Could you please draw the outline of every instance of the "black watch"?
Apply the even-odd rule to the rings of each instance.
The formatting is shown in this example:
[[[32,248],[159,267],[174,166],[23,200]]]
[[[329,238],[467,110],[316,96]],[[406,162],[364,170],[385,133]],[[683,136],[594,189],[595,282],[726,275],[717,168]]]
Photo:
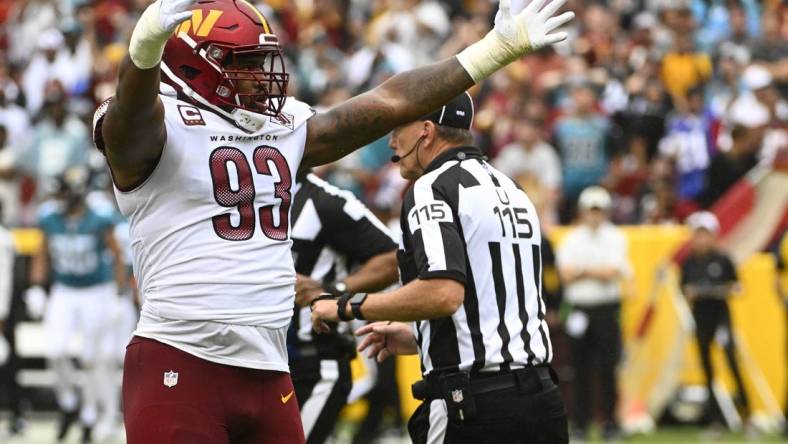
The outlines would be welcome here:
[[[350,300],[352,296],[351,294],[345,293],[337,299],[337,314],[338,318],[342,321],[349,321],[353,320],[353,316],[347,316],[346,313],[347,305]]]
[[[368,293],[358,293],[351,298],[350,301],[351,310],[354,318],[360,320],[365,320],[362,313],[361,308],[362,305],[368,296]]]

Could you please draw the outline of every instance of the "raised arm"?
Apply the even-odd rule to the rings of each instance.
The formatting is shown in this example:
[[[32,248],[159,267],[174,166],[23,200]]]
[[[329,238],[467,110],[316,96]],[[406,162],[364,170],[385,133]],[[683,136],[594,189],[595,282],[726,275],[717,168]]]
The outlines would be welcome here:
[[[554,0],[544,7],[545,0],[533,0],[523,11],[513,16],[509,10],[510,0],[501,0],[494,27],[482,40],[470,46],[454,57],[423,67],[397,74],[379,86],[312,118],[309,122],[304,166],[315,166],[333,161],[381,137],[399,125],[415,120],[438,108],[476,83],[525,54],[567,38],[564,32],[550,33],[572,19],[574,14],[569,12],[553,17],[566,0]]]
[[[474,84],[473,80],[456,58],[452,58],[396,75],[374,89],[352,98],[323,113],[318,114],[309,121],[305,156],[302,165],[309,167],[331,162],[385,135],[395,127],[429,113]]]
[[[147,8],[140,18],[133,32],[128,54],[121,65],[118,84],[115,95],[109,105],[100,128],[104,149],[116,183],[122,189],[132,188],[142,183],[155,168],[166,140],[163,106],[158,96],[160,79],[159,64],[166,41],[178,24],[192,15],[188,7],[197,0],[158,0]]]

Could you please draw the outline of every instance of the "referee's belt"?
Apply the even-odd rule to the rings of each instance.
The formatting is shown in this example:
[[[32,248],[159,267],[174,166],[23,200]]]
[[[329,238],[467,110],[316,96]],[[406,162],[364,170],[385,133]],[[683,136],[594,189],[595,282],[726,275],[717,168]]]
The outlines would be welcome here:
[[[458,375],[467,374],[467,389],[471,396],[490,392],[515,389],[524,394],[534,393],[556,386],[557,378],[553,370],[548,365],[533,366],[504,372],[496,372],[488,375],[482,372],[471,374],[466,372],[446,373],[439,375],[432,375],[411,385],[411,390],[414,398],[420,400],[428,400],[446,398],[457,387],[449,386],[448,381],[455,382]]]

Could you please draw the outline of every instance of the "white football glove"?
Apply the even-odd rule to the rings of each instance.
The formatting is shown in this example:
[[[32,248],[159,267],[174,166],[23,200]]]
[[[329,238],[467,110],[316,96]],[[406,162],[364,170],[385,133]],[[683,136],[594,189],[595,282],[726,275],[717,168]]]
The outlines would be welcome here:
[[[192,14],[191,6],[198,0],[158,0],[147,7],[137,23],[132,34],[129,49],[129,55],[133,63],[140,69],[151,69],[160,62],[166,41],[175,30],[179,24],[190,18]]]
[[[499,9],[496,15],[494,28],[481,40],[465,49],[457,55],[458,60],[476,82],[480,81],[523,55],[565,40],[568,35],[564,32],[551,32],[570,21],[574,17],[574,13],[570,11],[557,16],[553,16],[564,4],[566,0],[552,0],[544,7],[546,0],[532,0],[518,15],[512,15],[510,8],[511,0],[500,0]]]
[[[26,290],[23,296],[27,309],[27,311],[31,318],[37,320],[42,318],[46,309],[47,297],[45,290],[40,286],[33,286]]]
[[[159,21],[160,27],[165,35],[169,36],[179,24],[192,17],[191,5],[198,0],[158,0],[159,8]]]

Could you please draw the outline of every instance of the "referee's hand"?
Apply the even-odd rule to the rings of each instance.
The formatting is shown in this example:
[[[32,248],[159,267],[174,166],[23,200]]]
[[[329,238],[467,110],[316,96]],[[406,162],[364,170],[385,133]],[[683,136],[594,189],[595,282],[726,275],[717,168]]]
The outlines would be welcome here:
[[[356,349],[360,352],[367,351],[367,357],[372,358],[374,356],[379,363],[391,356],[398,355],[416,354],[418,351],[415,337],[409,324],[398,322],[375,322],[364,326],[356,330],[355,336],[365,336]]]

